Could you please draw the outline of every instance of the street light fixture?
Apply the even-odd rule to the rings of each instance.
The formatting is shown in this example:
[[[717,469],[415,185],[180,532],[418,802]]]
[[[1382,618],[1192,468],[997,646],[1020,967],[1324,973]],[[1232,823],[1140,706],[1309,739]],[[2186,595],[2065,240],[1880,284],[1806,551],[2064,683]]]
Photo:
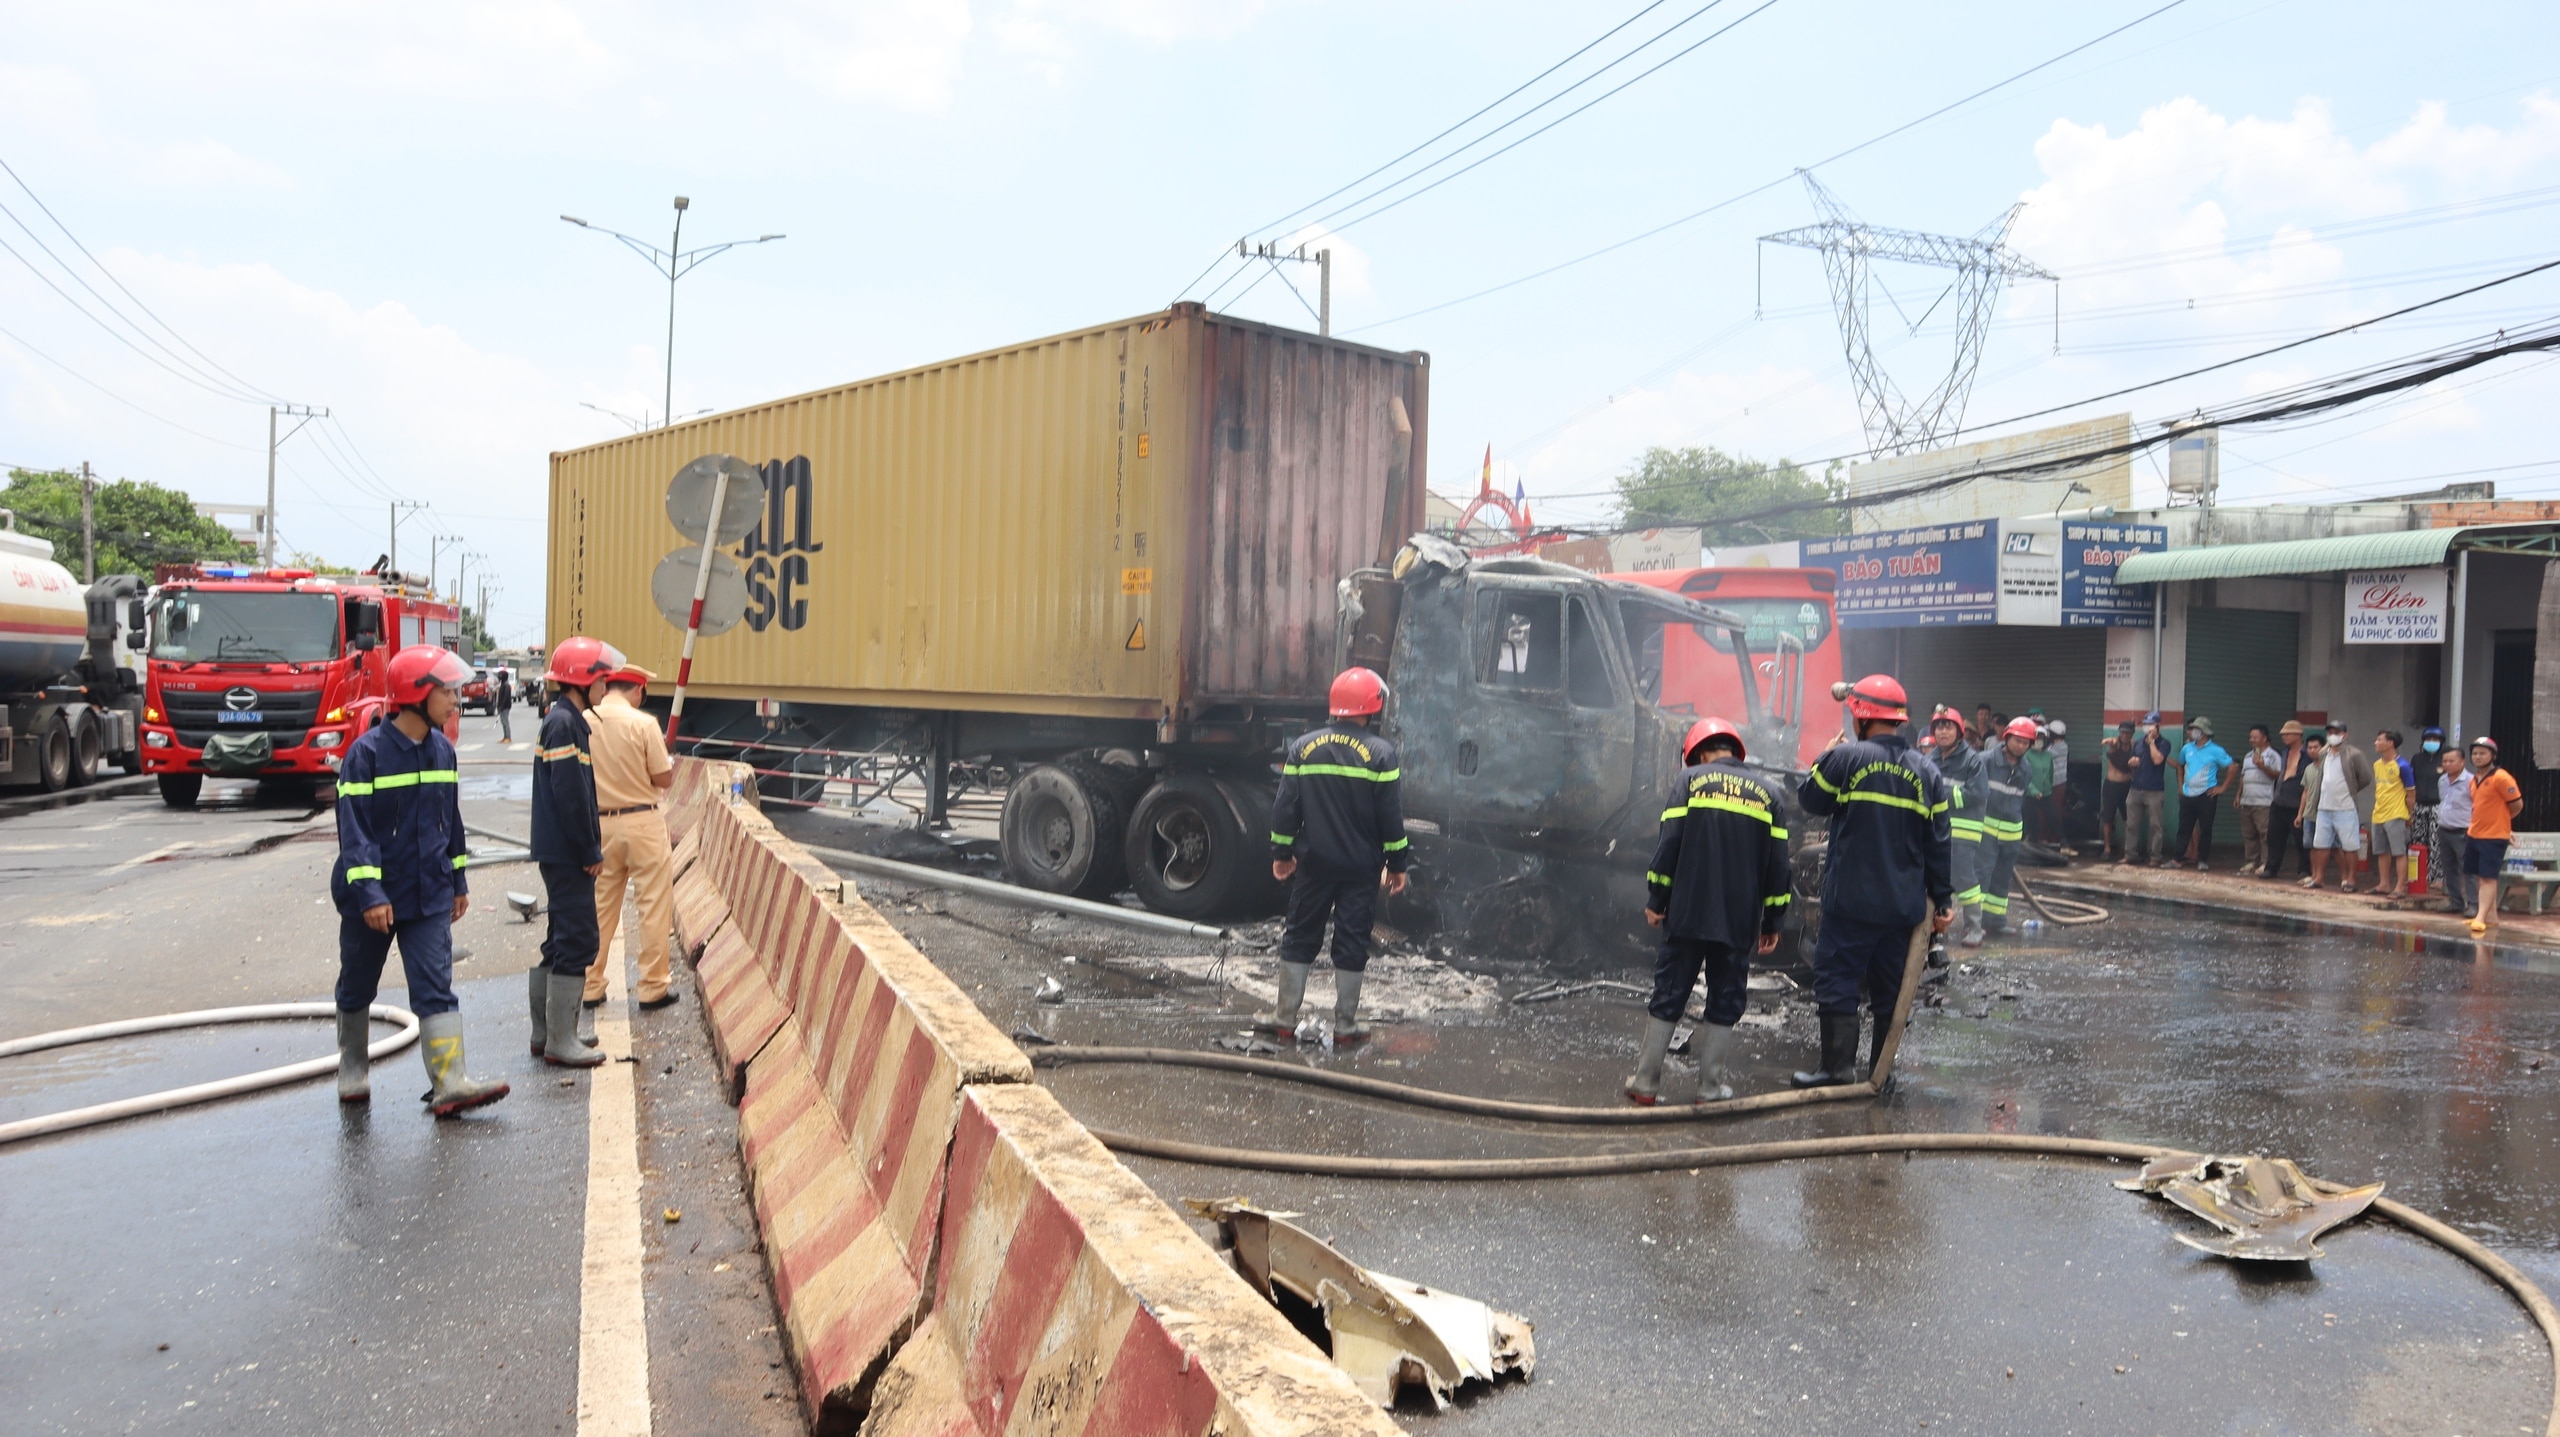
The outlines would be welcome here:
[[[725,242],[688,251],[681,248],[681,224],[690,202],[686,196],[674,196],[675,220],[670,244],[665,250],[633,236],[589,223],[581,218],[564,214],[558,217],[565,222],[611,236],[642,257],[669,280],[667,359],[662,423],[672,423],[672,371],[675,316],[676,282],[708,259],[731,248],[761,244],[786,238],[783,234],[764,234],[753,239]]]

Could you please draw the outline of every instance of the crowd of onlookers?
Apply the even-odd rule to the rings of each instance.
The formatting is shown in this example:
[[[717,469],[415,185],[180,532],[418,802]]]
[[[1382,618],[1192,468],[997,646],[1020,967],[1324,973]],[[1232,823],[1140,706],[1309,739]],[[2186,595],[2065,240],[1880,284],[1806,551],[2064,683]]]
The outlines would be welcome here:
[[[2407,894],[2421,853],[2447,911],[2472,914],[2475,932],[2494,925],[2497,882],[2523,801],[2517,780],[2498,766],[2498,746],[2484,735],[2460,751],[2447,747],[2441,729],[2425,727],[2413,752],[2399,730],[2378,730],[2369,753],[2352,742],[2342,721],[2313,732],[2290,720],[2276,728],[2254,723],[2238,756],[2218,742],[2210,718],[2189,718],[2182,741],[2163,734],[2156,711],[2138,725],[2127,720],[2101,745],[2104,764],[2100,818],[2107,854],[2119,863],[2212,869],[2215,821],[2224,802],[2236,805],[2242,837],[2239,875],[2268,880],[2282,879],[2290,855],[2301,887],[2317,890],[2334,876],[2340,891],[2397,899]],[[2176,834],[2169,838],[2164,820],[2169,793],[2175,792]]]

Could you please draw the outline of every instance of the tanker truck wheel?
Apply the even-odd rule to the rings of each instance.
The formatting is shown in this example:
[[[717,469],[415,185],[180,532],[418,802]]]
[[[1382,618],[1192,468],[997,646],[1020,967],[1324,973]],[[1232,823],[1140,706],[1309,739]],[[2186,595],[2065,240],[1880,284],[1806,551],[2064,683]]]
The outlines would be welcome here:
[[[74,742],[70,782],[75,786],[84,786],[97,781],[106,755],[105,737],[94,715],[79,724]]]
[[[1007,871],[1017,885],[1089,899],[1105,899],[1126,881],[1121,850],[1126,829],[1125,809],[1113,785],[1097,766],[1072,762],[1032,766],[1009,786],[1000,821],[1001,847]]]
[[[158,780],[160,794],[165,805],[177,809],[191,809],[196,805],[203,785],[203,776],[199,774],[164,774]]]
[[[61,792],[73,784],[76,745],[67,719],[58,717],[44,731],[39,741],[38,762],[38,778],[42,791],[48,793]]]
[[[1267,840],[1244,829],[1235,804],[1212,778],[1195,774],[1171,774],[1155,785],[1140,801],[1127,829],[1126,860],[1132,888],[1150,911],[1195,921],[1269,905],[1278,888],[1268,877]]]

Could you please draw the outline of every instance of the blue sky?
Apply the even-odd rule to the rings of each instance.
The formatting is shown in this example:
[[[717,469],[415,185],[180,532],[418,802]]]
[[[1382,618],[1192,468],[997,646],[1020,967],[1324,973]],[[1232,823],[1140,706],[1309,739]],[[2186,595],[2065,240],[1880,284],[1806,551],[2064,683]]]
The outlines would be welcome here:
[[[1208,0],[906,0],[872,5],[100,4],[1,8],[0,154],[111,271],[190,343],[253,387],[333,408],[342,426],[287,446],[279,525],[287,543],[361,563],[383,548],[387,487],[434,504],[402,530],[411,566],[431,533],[460,534],[502,580],[500,633],[538,635],[545,455],[619,430],[580,401],[635,415],[658,406],[665,291],[638,260],[556,215],[657,235],[683,192],[690,238],[790,237],[718,258],[685,283],[678,317],[676,409],[723,408],[1157,308],[1238,235],[1306,237],[1286,216],[1503,94],[1630,15],[1642,0],[1597,7]],[[1669,36],[1504,136],[1505,141],[1723,25],[1742,23],[1610,99],[1411,202],[1335,233],[1338,331],[1434,355],[1432,481],[1467,490],[1487,442],[1549,520],[1598,520],[1608,479],[1647,445],[1699,443],[1810,460],[1862,446],[1818,258],[1752,242],[1814,216],[1791,172],[2157,9],[2158,0],[2064,6],[1733,0],[1671,0],[1477,127],[1497,123],[1660,30]],[[2006,296],[1969,413],[1986,421],[2226,358],[2560,255],[2560,13],[2515,3],[2431,8],[2277,0],[2189,0],[2076,57],[1820,172],[1844,202],[1873,223],[1967,233],[2024,198],[2012,243],[2062,278],[2062,352],[2055,354],[2048,285]],[[179,381],[0,257],[0,461],[78,463],[247,503],[263,488],[263,408]],[[2230,499],[2339,498],[2480,476],[2515,494],[2560,493],[2548,362],[2528,360],[2315,428],[2225,438]],[[2136,397],[2136,417],[2152,419],[2560,311],[2559,271],[2404,322]],[[1556,275],[1423,315],[1416,312],[1606,245],[1775,180],[1752,199]],[[1878,343],[1905,388],[1926,388],[1946,338],[1929,325],[1910,335],[1879,302]],[[1238,313],[1313,326],[1276,278],[1244,295]],[[1893,300],[1925,310],[1943,281],[1887,272]],[[68,256],[24,194],[0,179],[0,199]],[[1,218],[0,237],[96,308]]]

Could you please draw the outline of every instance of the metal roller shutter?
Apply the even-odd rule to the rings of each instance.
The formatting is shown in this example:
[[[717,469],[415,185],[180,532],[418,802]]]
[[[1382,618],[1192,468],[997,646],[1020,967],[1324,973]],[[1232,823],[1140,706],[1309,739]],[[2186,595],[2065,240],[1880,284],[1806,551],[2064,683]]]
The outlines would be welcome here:
[[[2191,607],[2187,612],[2185,715],[2205,715],[2213,721],[2216,740],[2236,758],[2246,750],[2248,726],[2259,722],[2278,729],[2297,708],[2298,630],[2301,616],[2293,612]],[[2234,846],[2241,840],[2235,788],[2223,801],[2215,826],[2215,843]],[[2173,785],[2169,822],[2175,824]],[[2237,863],[2236,856],[2226,855],[2225,867]]]
[[[2074,773],[2086,779],[2084,798],[2094,807],[2104,702],[2105,629],[1984,626],[1903,630],[1899,674],[1919,721],[1938,703],[1953,705],[1970,717],[1977,703],[1989,703],[1998,712],[2014,716],[2040,706],[2047,718],[2064,720]]]

